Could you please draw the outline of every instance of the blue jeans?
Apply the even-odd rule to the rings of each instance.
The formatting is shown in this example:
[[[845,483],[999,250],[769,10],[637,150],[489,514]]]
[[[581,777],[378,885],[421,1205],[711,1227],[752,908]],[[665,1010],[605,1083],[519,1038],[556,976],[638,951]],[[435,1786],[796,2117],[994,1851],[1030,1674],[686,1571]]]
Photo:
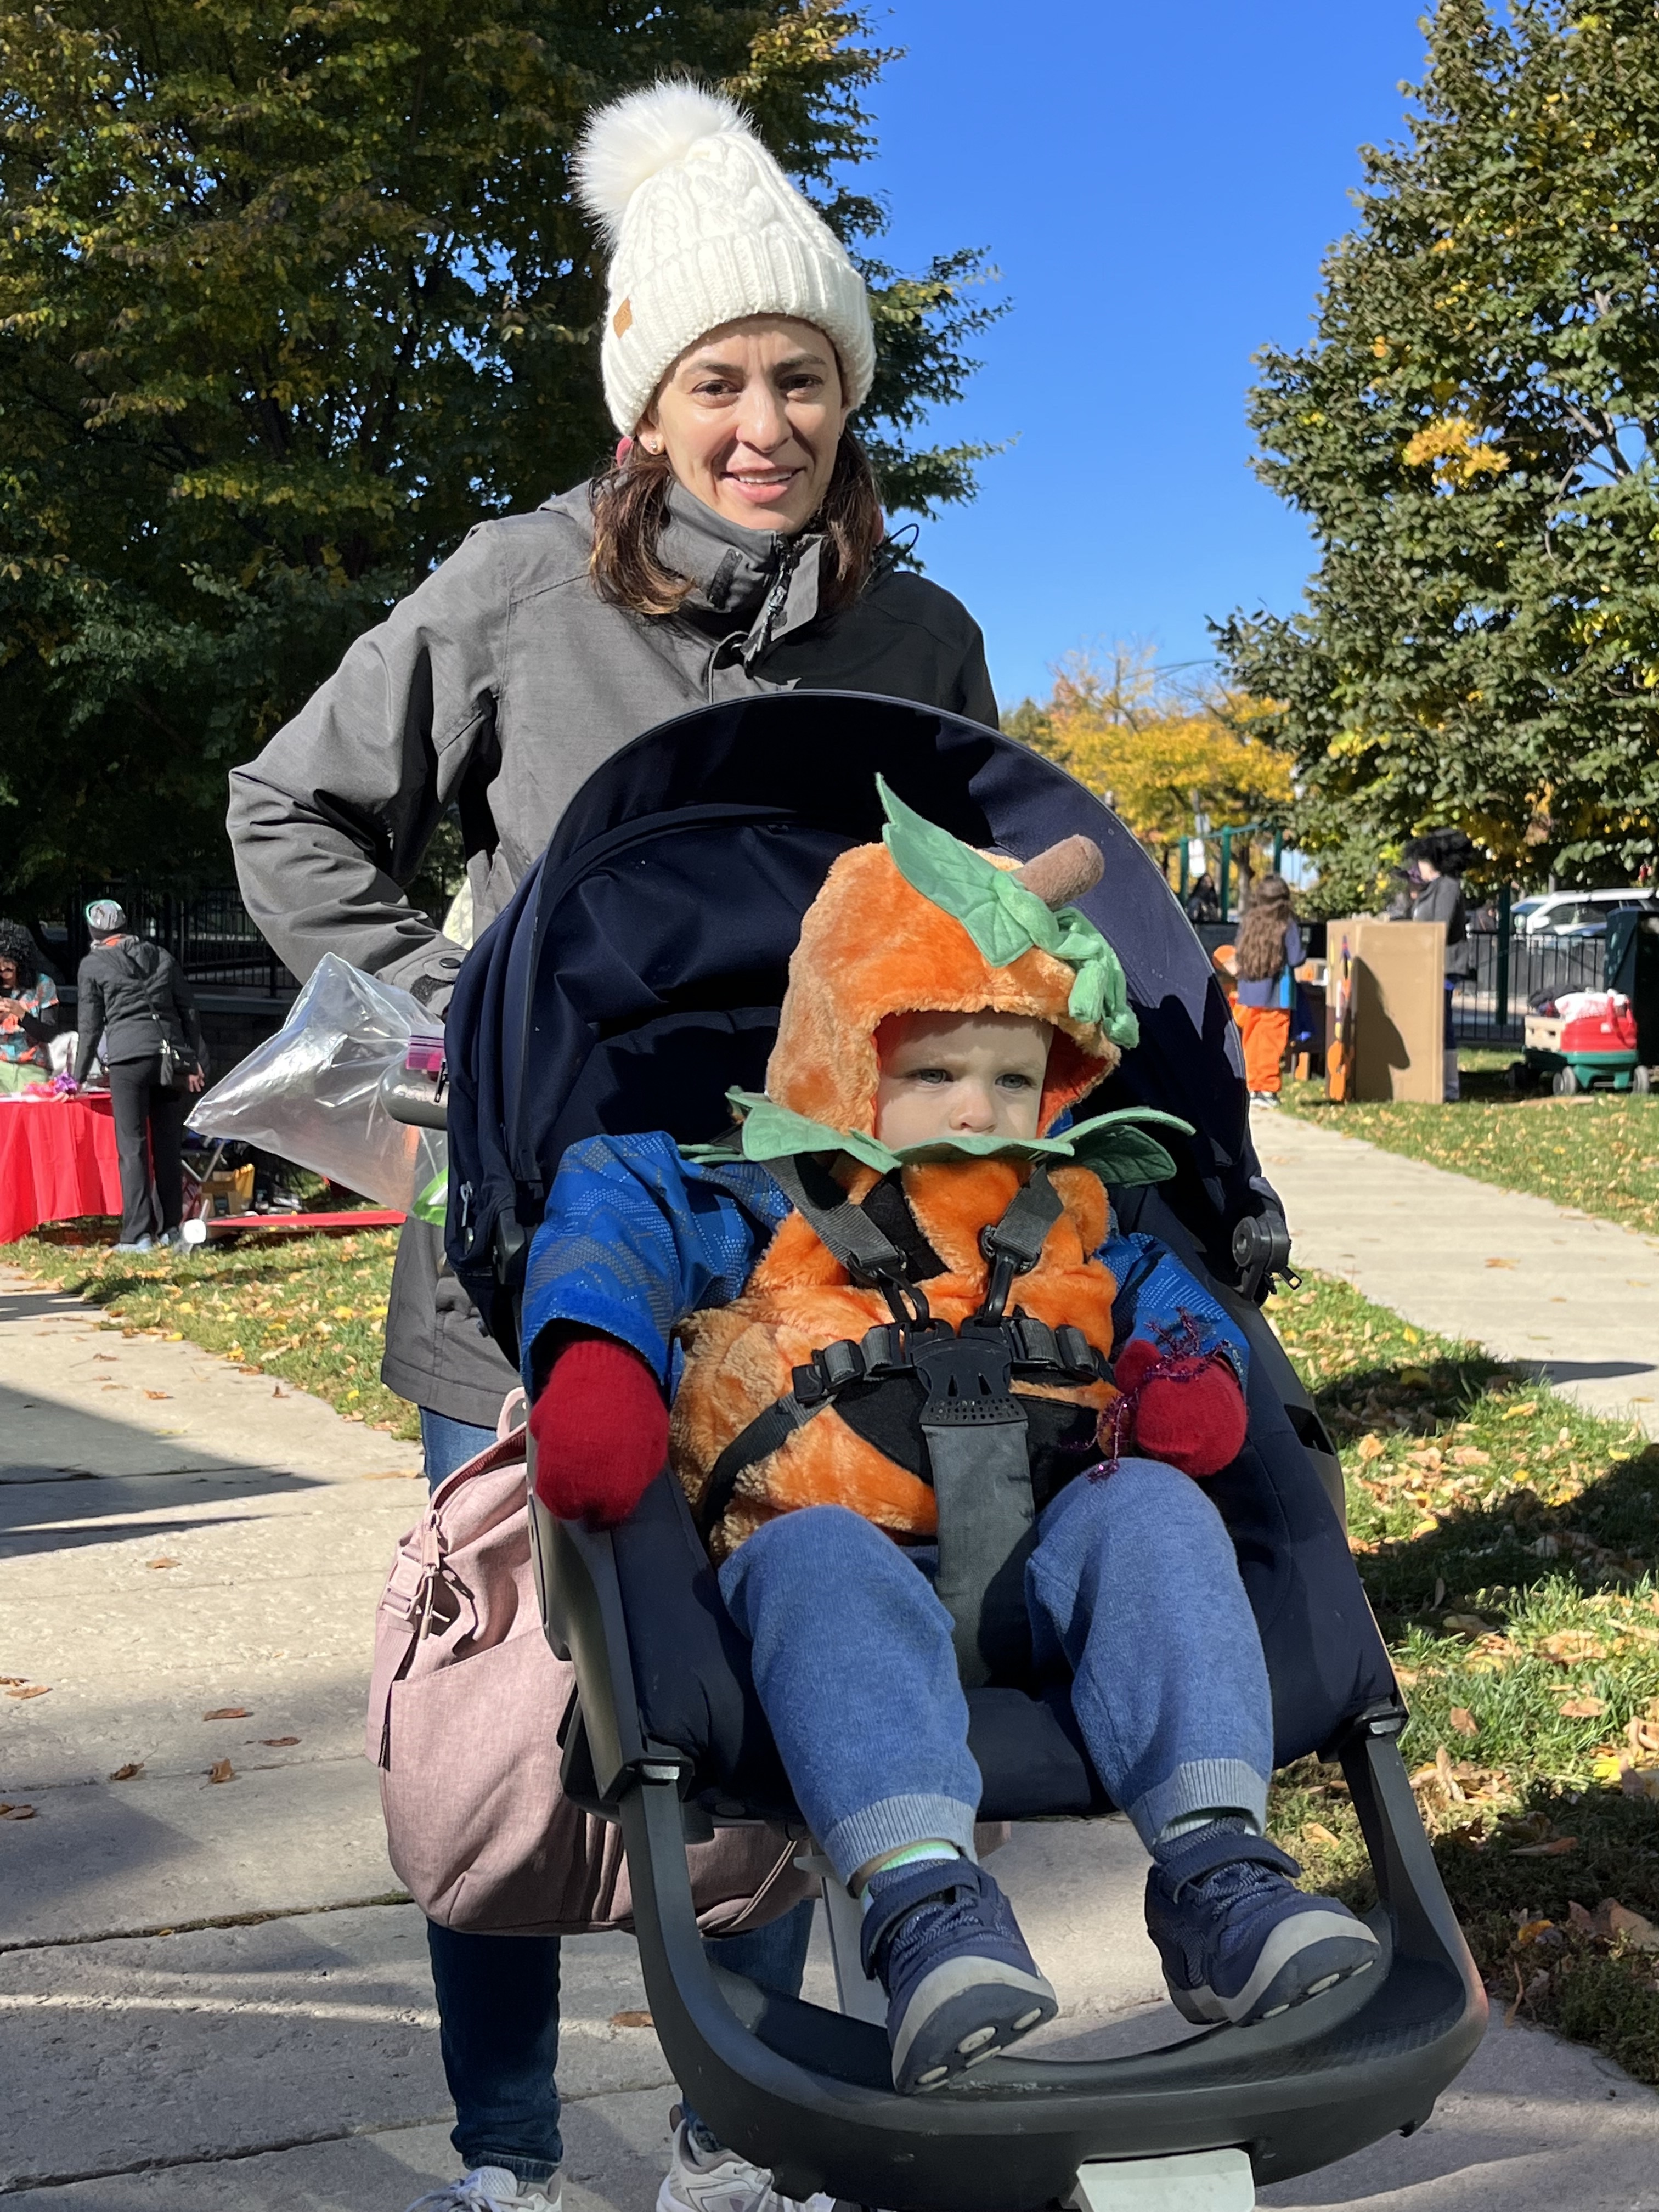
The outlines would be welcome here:
[[[1159,1462],[1126,1458],[1104,1480],[1075,1479],[1044,1510],[1025,1580],[1038,1669],[1070,1669],[1073,1708],[1100,1781],[1151,1847],[1170,1822],[1200,1812],[1240,1812],[1263,1825],[1272,1757],[1271,1699],[1261,1643],[1224,1522],[1198,1482]],[[970,1853],[981,1779],[967,1743],[967,1709],[953,1654],[950,1619],[923,1573],[890,1538],[847,1508],[816,1507],[782,1515],[756,1530],[720,1570],[728,1612],[751,1644],[755,1683],[801,1810],[842,1881],[880,1853],[940,1838]]]
[[[547,2181],[563,2159],[555,2072],[559,2039],[560,1937],[497,1936],[450,1929],[428,1922],[428,1945],[441,2024],[441,2051],[458,2122],[450,2140],[466,2169],[490,2164],[513,2172],[522,2188]],[[712,1961],[781,1994],[799,1995],[812,1921],[811,1905],[804,1904],[760,1929],[707,1943]],[[495,1431],[422,1410],[420,1414],[427,1475],[433,1487],[493,1441]]]

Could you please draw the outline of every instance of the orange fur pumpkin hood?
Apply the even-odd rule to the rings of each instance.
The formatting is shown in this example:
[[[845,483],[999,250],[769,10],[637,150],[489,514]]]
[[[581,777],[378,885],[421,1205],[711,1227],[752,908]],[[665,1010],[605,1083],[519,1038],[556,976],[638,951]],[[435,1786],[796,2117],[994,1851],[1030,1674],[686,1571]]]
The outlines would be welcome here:
[[[1085,839],[1073,839],[1021,869],[977,854],[913,815],[883,787],[892,821],[884,842],[852,848],[835,862],[803,923],[765,1082],[768,1098],[813,1122],[837,1130],[873,1133],[878,1066],[876,1034],[884,1019],[902,1012],[994,1012],[1035,1017],[1056,1030],[1038,1121],[1042,1133],[1115,1067],[1133,1030],[1114,957],[1103,1008],[1073,1013],[1079,971],[1062,954],[1031,939],[1006,963],[992,958],[966,921],[939,905],[912,878],[928,875],[914,850],[925,832],[936,863],[931,888],[940,889],[939,860],[1002,873],[1030,902],[1029,922],[1095,880],[1100,869],[1098,849]]]
[[[1038,1121],[1043,1133],[1113,1068],[1135,1035],[1120,968],[1104,941],[1067,899],[1098,878],[1101,856],[1089,840],[1072,839],[1019,869],[967,848],[907,809],[883,786],[890,825],[884,842],[842,854],[804,920],[763,1098],[745,1101],[752,1121],[801,1120],[794,1148],[819,1152],[839,1133],[852,1141],[835,1173],[854,1202],[864,1200],[884,1175],[874,1139],[880,1024],[896,1013],[995,1012],[1037,1018],[1054,1030]],[[791,1390],[793,1371],[836,1340],[856,1340],[890,1316],[882,1292],[857,1282],[798,1211],[787,1217],[735,1302],[694,1314],[681,1329],[687,1362],[673,1410],[671,1456],[695,1506],[702,1504],[717,1462],[752,1421]],[[908,1465],[833,1407],[800,1425],[780,1446],[744,1467],[709,1537],[718,1559],[775,1514],[825,1502],[847,1505],[900,1538],[927,1539],[937,1528],[932,1489],[918,1463]],[[989,1275],[980,1233],[1000,1218],[1030,1171],[1017,1148],[985,1153],[885,1162],[937,1266],[922,1279],[933,1316],[957,1326],[981,1307]],[[1091,1168],[1053,1163],[1052,1181],[1062,1205],[1036,1267],[1018,1279],[1019,1309],[1054,1328],[1069,1324],[1109,1358],[1115,1279],[1095,1255],[1109,1228],[1105,1188]],[[1055,1380],[1016,1383],[1024,1401],[1048,1400],[1049,1431],[1080,1427],[1085,1438],[1113,1391],[1107,1383]]]

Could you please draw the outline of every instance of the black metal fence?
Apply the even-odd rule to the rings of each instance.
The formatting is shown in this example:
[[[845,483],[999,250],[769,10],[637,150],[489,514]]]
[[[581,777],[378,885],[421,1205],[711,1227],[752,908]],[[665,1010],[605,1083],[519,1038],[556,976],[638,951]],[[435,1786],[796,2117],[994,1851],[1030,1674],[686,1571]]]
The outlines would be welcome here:
[[[83,909],[88,900],[106,895],[120,901],[133,933],[161,945],[173,955],[187,980],[196,986],[221,990],[254,990],[275,995],[296,990],[298,982],[258,933],[235,887],[218,887],[185,893],[154,890],[140,884],[87,888],[67,912],[61,945],[50,944],[47,950],[62,961],[70,979],[88,944]]]
[[[1606,954],[1606,934],[1577,937],[1512,933],[1503,928],[1471,933],[1468,941],[1475,960],[1473,973],[1457,984],[1453,999],[1454,1030],[1460,1043],[1495,1045],[1522,1043],[1524,1018],[1535,1001],[1574,991],[1602,989]]]

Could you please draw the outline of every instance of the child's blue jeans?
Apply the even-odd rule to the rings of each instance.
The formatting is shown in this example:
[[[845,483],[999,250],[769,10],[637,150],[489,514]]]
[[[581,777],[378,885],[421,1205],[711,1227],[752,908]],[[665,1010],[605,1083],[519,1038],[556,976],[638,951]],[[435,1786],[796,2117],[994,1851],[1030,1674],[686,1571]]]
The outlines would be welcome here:
[[[1224,1522],[1199,1482],[1159,1462],[1125,1458],[1108,1476],[1076,1478],[1044,1510],[1025,1580],[1037,1667],[1070,1667],[1073,1710],[1100,1781],[1150,1847],[1170,1822],[1202,1812],[1241,1813],[1264,1825],[1272,1754],[1271,1698],[1260,1639]],[[719,1580],[730,1614],[751,1644],[755,1684],[802,1813],[842,1881],[878,1856],[928,1838],[951,1841],[970,1856],[981,1780],[967,1744],[968,1712],[954,1658],[950,1618],[922,1571],[891,1539],[850,1510],[826,1505],[786,1513],[761,1527],[723,1564]]]

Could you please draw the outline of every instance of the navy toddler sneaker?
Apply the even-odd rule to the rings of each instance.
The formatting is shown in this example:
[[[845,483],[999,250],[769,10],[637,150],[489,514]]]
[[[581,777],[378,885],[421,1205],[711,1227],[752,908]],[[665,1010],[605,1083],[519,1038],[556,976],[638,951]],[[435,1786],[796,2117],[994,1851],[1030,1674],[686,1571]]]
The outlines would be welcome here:
[[[995,1881],[972,1862],[962,1858],[905,1866],[873,1877],[860,1940],[864,1969],[879,1979],[889,1997],[887,2021],[895,2087],[902,2092],[935,2089],[963,2069],[994,2054],[1057,2013],[1055,1993],[1035,1966],[1008,1903]]]
[[[1372,1932],[1338,1900],[1302,1893],[1291,1885],[1299,1864],[1269,1841],[1230,1828],[1208,1828],[1161,1852],[1147,1877],[1147,1926],[1159,1950],[1172,2001],[1187,2019],[1197,2024],[1241,2024],[1272,2016],[1376,1963],[1380,1949]]]

